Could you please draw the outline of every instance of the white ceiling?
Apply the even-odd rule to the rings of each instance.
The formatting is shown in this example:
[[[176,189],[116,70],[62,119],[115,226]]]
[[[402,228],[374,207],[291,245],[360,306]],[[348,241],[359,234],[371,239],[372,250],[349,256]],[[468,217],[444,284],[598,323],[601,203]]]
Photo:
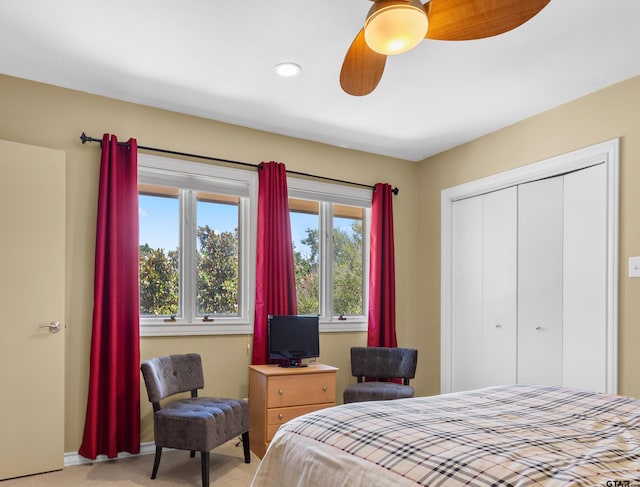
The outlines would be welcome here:
[[[108,0],[0,0],[0,73],[314,141],[410,160],[419,160],[640,73],[640,0],[553,0],[542,12],[518,29],[490,39],[461,42],[423,41],[415,50],[389,58],[379,88],[366,97],[352,97],[339,87],[339,74],[344,55],[361,26],[371,3],[367,0]],[[272,68],[285,60],[302,65],[302,72],[297,78],[279,78]]]

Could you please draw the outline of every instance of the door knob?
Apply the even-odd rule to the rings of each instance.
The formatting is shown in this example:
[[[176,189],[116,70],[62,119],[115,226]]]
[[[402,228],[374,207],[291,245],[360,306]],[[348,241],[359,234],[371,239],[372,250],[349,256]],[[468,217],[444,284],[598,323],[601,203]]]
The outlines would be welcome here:
[[[39,326],[39,328],[48,328],[51,333],[57,333],[61,330],[61,326],[59,321],[53,321],[48,324]]]

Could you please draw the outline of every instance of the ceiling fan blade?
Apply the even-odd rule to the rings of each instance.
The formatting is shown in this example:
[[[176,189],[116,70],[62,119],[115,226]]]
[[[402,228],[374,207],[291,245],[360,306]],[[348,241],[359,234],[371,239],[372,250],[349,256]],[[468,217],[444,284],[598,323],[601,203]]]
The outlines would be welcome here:
[[[341,69],[340,78],[340,83],[343,90],[347,93],[356,96],[362,96],[371,93],[377,86],[382,76],[386,62],[387,55],[377,53],[369,48],[366,43],[364,37],[364,28],[358,34],[351,45],[347,53]]]
[[[521,25],[536,15],[548,4],[551,0],[432,0],[423,5],[429,21],[429,27],[425,38],[439,40],[470,40],[486,38],[504,33]]]

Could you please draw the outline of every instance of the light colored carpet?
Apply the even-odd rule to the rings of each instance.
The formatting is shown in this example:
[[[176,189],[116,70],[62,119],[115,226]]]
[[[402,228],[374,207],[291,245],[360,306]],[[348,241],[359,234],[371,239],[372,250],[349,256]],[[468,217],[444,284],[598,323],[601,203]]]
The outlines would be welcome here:
[[[191,459],[188,451],[171,450],[163,452],[156,480],[150,479],[154,458],[153,454],[126,457],[121,459],[68,467],[60,471],[1,481],[0,487],[76,486],[141,486],[162,487],[179,485],[201,487],[200,454]],[[245,464],[242,445],[236,446],[237,441],[233,440],[213,450],[210,456],[210,485],[222,487],[248,487],[261,460],[252,453],[250,464]]]

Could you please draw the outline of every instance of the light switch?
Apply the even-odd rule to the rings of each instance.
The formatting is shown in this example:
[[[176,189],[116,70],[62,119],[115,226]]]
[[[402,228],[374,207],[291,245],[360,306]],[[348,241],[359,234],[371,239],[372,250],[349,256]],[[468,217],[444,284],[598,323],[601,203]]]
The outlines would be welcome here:
[[[640,257],[636,256],[637,257],[630,257],[629,260],[629,278],[636,278],[640,277]]]

